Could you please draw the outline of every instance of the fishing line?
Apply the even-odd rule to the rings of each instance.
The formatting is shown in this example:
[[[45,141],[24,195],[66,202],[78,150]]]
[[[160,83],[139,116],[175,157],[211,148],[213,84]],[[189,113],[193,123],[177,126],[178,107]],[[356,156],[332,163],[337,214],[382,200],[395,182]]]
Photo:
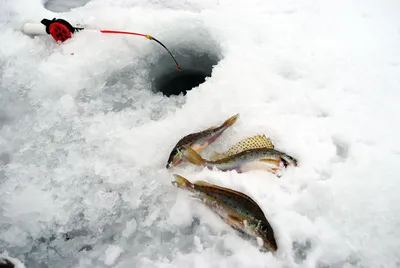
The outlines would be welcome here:
[[[172,58],[176,64],[177,65],[177,69],[179,69],[181,68],[175,58],[166,46],[161,42],[155,38],[150,35],[146,34],[137,33],[133,32],[120,31],[114,30],[105,30],[101,29],[100,32],[104,33],[113,34],[120,34],[133,35],[142,36],[150,40],[153,40],[165,48]]]
[[[149,40],[153,40],[163,47],[167,51],[174,61],[177,66],[177,69],[180,71],[181,67],[175,58],[166,46],[161,42],[155,38],[148,34],[144,34],[140,33],[124,31],[100,29],[101,30],[94,29],[90,29],[74,27],[68,22],[66,20],[53,18],[52,20],[42,19],[41,24],[45,25],[45,32],[53,37],[56,42],[64,42],[68,39],[72,38],[72,34],[81,30],[98,31],[105,34],[116,34],[133,35],[145,37]],[[33,34],[40,33],[41,29],[36,25],[31,23],[27,23],[24,27],[25,32]]]

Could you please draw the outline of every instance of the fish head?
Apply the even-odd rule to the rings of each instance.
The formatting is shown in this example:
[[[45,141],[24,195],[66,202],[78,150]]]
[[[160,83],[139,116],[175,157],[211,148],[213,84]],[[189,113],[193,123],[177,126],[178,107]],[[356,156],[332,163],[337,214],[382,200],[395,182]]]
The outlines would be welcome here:
[[[289,166],[289,165],[297,167],[297,160],[294,158],[286,154],[282,154],[281,157],[281,159],[283,163],[285,168]]]
[[[275,239],[273,230],[269,223],[268,222],[260,221],[256,222],[256,221],[248,226],[252,229],[251,231],[255,237],[259,237],[263,241],[262,246],[263,248],[271,250],[275,252],[277,249],[277,244]]]
[[[183,155],[179,147],[175,147],[172,151],[168,159],[166,167],[168,169],[178,165],[184,161]]]

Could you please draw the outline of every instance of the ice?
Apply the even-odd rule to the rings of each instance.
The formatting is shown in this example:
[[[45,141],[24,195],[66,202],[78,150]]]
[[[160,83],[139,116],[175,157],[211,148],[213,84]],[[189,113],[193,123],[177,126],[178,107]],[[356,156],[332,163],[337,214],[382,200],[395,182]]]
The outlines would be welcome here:
[[[21,261],[27,268],[64,267],[202,267],[332,267],[398,267],[400,242],[399,171],[396,167],[400,159],[399,127],[397,121],[400,80],[400,25],[398,1],[318,1],[310,0],[258,1],[168,1],[120,0],[66,1],[33,1],[13,0],[0,3],[0,253]],[[203,155],[224,151],[241,139],[258,134],[269,136],[277,148],[297,158],[300,166],[286,170],[281,178],[261,171],[242,174],[209,170],[186,164],[172,170],[164,169],[171,149],[182,136],[219,124],[238,112],[241,118]],[[209,79],[186,95],[166,97],[152,90],[152,75],[175,70],[174,64],[163,48],[154,42],[140,37],[101,34],[96,31],[82,31],[60,46],[49,36],[28,37],[20,31],[24,23],[53,17],[62,18],[88,28],[126,30],[151,34],[165,44],[175,56],[190,51],[212,55],[219,59]],[[274,229],[279,249],[275,254],[259,251],[253,241],[239,235],[188,193],[171,185],[174,172],[192,181],[203,180],[247,193],[260,205]]]

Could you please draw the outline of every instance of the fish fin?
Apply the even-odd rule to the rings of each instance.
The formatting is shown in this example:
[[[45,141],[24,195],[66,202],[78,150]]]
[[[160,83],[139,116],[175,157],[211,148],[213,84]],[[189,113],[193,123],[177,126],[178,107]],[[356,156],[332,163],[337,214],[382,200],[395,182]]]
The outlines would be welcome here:
[[[255,136],[249,137],[237,143],[230,148],[225,154],[225,156],[229,156],[237,154],[247,150],[254,149],[263,148],[274,149],[274,146],[271,140],[264,135],[257,135]]]
[[[233,116],[224,121],[224,123],[219,127],[225,128],[227,128],[233,125],[237,120],[239,116],[239,114],[237,114]],[[205,129],[205,131],[210,130],[214,130],[212,129],[218,128],[218,126],[212,126],[210,127]]]
[[[222,127],[227,128],[231,126],[236,122],[239,117],[239,114],[237,114],[227,119],[222,125]]]
[[[242,220],[236,216],[232,215],[228,215],[227,217],[232,220],[236,222],[242,222]]]
[[[186,146],[185,146],[183,150],[183,157],[189,162],[195,165],[200,166],[202,165],[207,161],[201,157],[197,152],[190,147]]]
[[[171,182],[174,186],[179,188],[186,187],[192,187],[193,184],[185,178],[177,174],[173,174],[174,178],[175,176],[175,181]]]
[[[280,172],[280,165],[281,161],[279,158],[278,160],[272,159],[260,159],[259,161],[261,162],[270,164],[271,166],[265,168],[265,170],[270,172],[274,174],[278,177],[280,178],[283,175]]]
[[[209,201],[214,203],[205,204],[210,208],[213,208],[215,206],[215,202],[219,203],[218,202],[216,198],[206,194],[205,195],[204,193],[203,198],[208,200]]]
[[[280,178],[282,175],[279,171],[281,170],[278,168],[274,168],[272,167],[268,169],[268,171],[274,174],[278,177]]]
[[[243,221],[239,218],[231,214],[229,214],[224,220],[226,223],[235,229],[242,231],[244,225]]]

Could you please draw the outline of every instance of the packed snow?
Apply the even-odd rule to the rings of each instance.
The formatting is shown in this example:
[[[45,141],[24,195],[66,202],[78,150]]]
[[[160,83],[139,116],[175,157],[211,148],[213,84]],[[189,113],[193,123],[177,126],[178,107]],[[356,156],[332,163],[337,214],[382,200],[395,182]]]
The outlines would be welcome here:
[[[310,0],[234,1],[108,0],[76,1],[76,9],[65,1],[46,1],[3,0],[0,5],[0,255],[17,259],[28,268],[49,267],[157,267],[162,268],[185,267],[271,267],[275,268],[298,267],[381,267],[400,267],[400,172],[396,165],[400,162],[400,127],[398,123],[400,92],[400,1],[322,1]],[[220,124],[235,113],[240,113],[240,119],[203,153],[205,157],[216,151],[222,152],[238,141],[253,135],[264,134],[272,139],[276,148],[297,158],[300,166],[288,168],[280,179],[268,172],[255,171],[242,174],[200,168],[186,163],[171,170],[165,168],[170,151],[182,136]],[[20,31],[25,22],[38,22],[56,17],[93,29],[113,29],[148,33],[160,40],[176,55],[185,50],[214,55],[220,59],[205,82],[185,95],[166,97],[151,90],[150,74],[166,51],[157,44],[141,37],[108,35],[93,31],[81,31],[62,45],[56,44],[50,35],[30,37]],[[190,198],[189,194],[170,185],[175,172],[192,181],[202,180],[247,193],[260,205],[274,229],[278,245],[277,253],[259,251],[252,242],[241,237],[202,204]]]

